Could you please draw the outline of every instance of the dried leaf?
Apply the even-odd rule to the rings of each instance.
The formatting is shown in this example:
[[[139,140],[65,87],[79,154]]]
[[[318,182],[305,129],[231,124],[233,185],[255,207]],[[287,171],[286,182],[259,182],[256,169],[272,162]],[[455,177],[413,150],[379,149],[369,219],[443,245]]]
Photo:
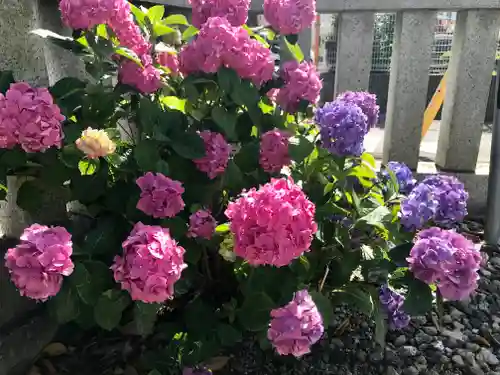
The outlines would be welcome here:
[[[64,354],[68,351],[67,347],[63,344],[58,342],[54,342],[46,346],[44,350],[43,349],[43,353],[51,357],[54,357],[59,356]]]
[[[219,357],[214,357],[208,360],[205,364],[205,366],[209,369],[213,371],[218,371],[225,367],[229,361],[230,357],[224,356],[217,356]]]

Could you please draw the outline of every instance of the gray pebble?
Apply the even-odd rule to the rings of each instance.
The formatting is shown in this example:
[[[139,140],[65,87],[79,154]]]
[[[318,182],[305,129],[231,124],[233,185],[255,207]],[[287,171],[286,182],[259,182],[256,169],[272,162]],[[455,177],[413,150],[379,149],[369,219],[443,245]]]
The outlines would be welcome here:
[[[400,375],[398,371],[395,368],[391,366],[390,366],[387,368],[386,375]]]
[[[401,335],[397,337],[395,341],[394,339],[394,345],[399,346],[401,346],[405,344],[407,340],[405,335]]]
[[[367,360],[366,359],[367,355],[365,351],[361,350],[359,350],[356,354],[356,356],[357,360],[363,363]]]
[[[465,364],[461,356],[457,354],[458,355],[453,355],[452,358],[453,363],[457,365],[459,367],[463,367]]]
[[[476,356],[477,359],[480,364],[482,363],[486,363],[489,365],[495,366],[499,364],[500,362],[496,356],[489,350],[485,348],[482,348],[478,354]]]
[[[466,348],[475,353],[476,352],[477,352],[481,349],[480,345],[479,345],[475,343],[467,342],[466,344]]]
[[[438,331],[436,327],[424,327],[423,329],[426,334],[432,336],[436,336],[438,333]]]
[[[419,370],[415,367],[414,366],[410,366],[403,371],[403,375],[417,375],[419,374]]]
[[[417,344],[418,345],[425,344],[429,343],[433,341],[432,336],[422,332],[420,332],[415,336],[415,340]]]
[[[413,357],[417,355],[418,353],[418,349],[412,346],[404,346],[399,349],[399,351],[400,355],[404,357]]]

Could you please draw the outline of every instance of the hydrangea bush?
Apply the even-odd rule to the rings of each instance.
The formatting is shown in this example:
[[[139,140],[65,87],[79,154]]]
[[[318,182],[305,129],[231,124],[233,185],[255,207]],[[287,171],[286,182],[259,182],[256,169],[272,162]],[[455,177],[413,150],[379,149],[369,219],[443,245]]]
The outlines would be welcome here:
[[[68,206],[68,216],[26,227],[18,245],[7,252],[4,263],[21,295],[44,303],[60,323],[74,321],[83,328],[97,327],[146,337],[142,353],[134,353],[135,367],[154,374],[210,374],[210,358],[220,355],[245,338],[255,338],[263,348],[273,348],[277,354],[299,357],[310,352],[331,324],[335,304],[348,304],[372,317],[376,324],[375,339],[382,345],[387,329],[405,329],[412,315],[429,312],[434,301],[466,299],[476,289],[480,256],[477,247],[452,229],[466,214],[467,192],[454,176],[432,176],[417,184],[406,165],[392,161],[377,174],[375,159],[362,148],[365,135],[378,122],[378,108],[374,94],[348,92],[317,108],[322,82],[313,64],[304,60],[295,35],[312,24],[316,13],[314,0],[264,0],[264,13],[271,26],[252,29],[245,25],[249,0],[193,0],[193,25],[182,15],[166,15],[162,6],[141,9],[123,0],[60,0],[62,20],[74,30],[72,38],[37,30],[37,34],[78,55],[86,65],[86,78],[65,77],[49,88],[34,88],[4,71],[0,78],[0,175],[5,199],[7,176],[27,176],[17,195],[17,205],[28,212],[36,211],[45,195],[57,189]]]

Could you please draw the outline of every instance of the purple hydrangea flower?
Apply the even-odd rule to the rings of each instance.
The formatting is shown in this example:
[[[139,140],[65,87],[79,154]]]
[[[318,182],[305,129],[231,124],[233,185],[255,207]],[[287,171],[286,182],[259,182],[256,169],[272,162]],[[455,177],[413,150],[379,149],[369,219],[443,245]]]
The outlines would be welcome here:
[[[310,347],[320,339],[324,331],[323,320],[312,298],[306,289],[296,292],[292,300],[285,306],[271,311],[271,322],[268,331],[268,338],[276,350],[281,355],[292,355],[299,357],[310,352]]]
[[[386,168],[382,172],[382,176],[387,179],[390,179],[387,169],[391,170],[394,174],[396,178],[399,185],[400,192],[404,194],[409,194],[415,186],[416,181],[413,177],[412,171],[408,167],[406,164],[398,162],[392,161],[387,164]]]
[[[401,202],[400,216],[402,225],[409,230],[419,230],[431,219],[437,224],[445,226],[449,226],[464,219],[467,213],[466,204],[469,194],[465,191],[464,186],[458,179],[452,176],[434,175],[426,178],[414,188],[405,200]]]
[[[376,102],[376,95],[365,92],[355,92],[347,91],[340,95],[336,100],[341,100],[349,103],[353,103],[360,107],[363,112],[367,117],[368,129],[369,129],[377,125],[379,117],[379,107]]]
[[[380,288],[379,294],[379,298],[382,305],[387,315],[390,330],[398,330],[407,327],[410,321],[410,316],[402,310],[405,298],[398,293],[392,290],[386,285],[385,285]]]
[[[474,244],[463,236],[451,230],[445,230],[434,227],[420,232],[407,260],[409,264],[409,268],[416,278],[428,284],[436,284],[443,297],[449,300],[462,300],[466,298],[477,288],[479,276],[478,272],[482,257]]]
[[[322,107],[317,110],[315,116],[315,122],[319,125],[321,138],[323,146],[331,153],[340,156],[360,156],[364,150],[363,144],[364,138],[369,129],[368,124],[368,119],[359,106],[354,103],[336,99],[334,102],[327,103]]]

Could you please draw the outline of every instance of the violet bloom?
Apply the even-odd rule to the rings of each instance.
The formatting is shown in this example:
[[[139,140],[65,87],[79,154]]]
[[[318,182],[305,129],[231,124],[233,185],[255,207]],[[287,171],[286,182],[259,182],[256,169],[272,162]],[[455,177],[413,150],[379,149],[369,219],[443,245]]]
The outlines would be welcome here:
[[[188,236],[193,238],[200,237],[205,239],[210,240],[215,231],[217,223],[209,211],[205,210],[198,210],[189,217],[190,224],[188,234]]]
[[[264,0],[264,7],[263,5],[265,19],[267,20],[273,29],[283,35],[298,34],[303,30],[312,26],[316,16],[316,0]]]
[[[473,243],[461,235],[453,231],[434,227],[420,232],[408,258],[409,268],[416,278],[428,284],[436,284],[443,297],[450,300],[461,300],[466,298],[477,288],[478,276],[481,260],[480,253]]]
[[[69,276],[73,271],[74,266],[71,259],[72,247],[71,236],[64,227],[51,227],[35,224],[24,230],[20,238],[21,242],[14,248],[8,249],[5,258],[5,264],[9,271],[13,283],[18,288],[21,295],[40,301],[45,301],[50,297],[54,296],[60,291],[64,276]]]
[[[136,208],[155,218],[160,218],[173,217],[178,213],[183,210],[185,204],[182,198],[184,191],[181,182],[173,180],[160,173],[154,174],[149,172],[135,181],[141,190],[141,195]]]
[[[386,169],[387,169],[391,170],[394,174],[398,183],[399,187],[399,191],[404,194],[409,194],[415,186],[416,181],[413,177],[412,171],[408,167],[406,164],[398,162],[392,161],[387,164],[386,168],[382,170],[382,176],[386,179],[390,179],[389,174]]]
[[[337,97],[337,100],[341,100],[345,102],[353,103],[360,107],[363,112],[367,117],[368,130],[378,124],[379,114],[380,110],[377,104],[376,100],[376,95],[365,92],[356,92],[348,91],[341,94]]]
[[[168,229],[157,226],[148,226],[139,222],[134,227],[128,238],[123,243],[123,256],[115,256],[114,263],[111,267],[115,281],[121,284],[122,289],[130,293],[132,300],[142,301],[146,303],[161,303],[174,296],[174,284],[180,279],[182,271],[187,267],[183,259],[185,251],[171,236]]]
[[[254,266],[263,265],[286,266],[305,252],[309,252],[313,234],[317,231],[317,225],[314,220],[315,206],[301,189],[292,179],[271,179],[271,182],[263,186],[258,191],[254,188],[248,191],[243,191],[240,198],[228,205],[225,214],[231,221],[230,226],[231,230],[234,235],[234,252]]]
[[[288,132],[275,129],[265,133],[261,136],[260,149],[260,157],[259,161],[263,170],[269,173],[279,173],[283,167],[290,165],[291,161],[288,150],[290,134]]]
[[[43,152],[52,147],[61,148],[63,136],[61,122],[66,119],[61,113],[60,108],[55,104],[49,91],[45,88],[33,88],[28,83],[21,82],[11,84],[4,97],[0,94],[0,148],[12,148],[17,142],[27,153]]]
[[[226,18],[232,26],[239,26],[244,25],[247,21],[248,13],[250,5],[250,0],[189,0],[189,2],[192,7],[192,23],[196,28],[201,28],[206,21],[211,17],[222,17]]]
[[[287,355],[291,354],[296,357],[300,357],[310,352],[310,347],[319,341],[324,331],[323,320],[312,298],[306,289],[296,292],[291,302],[285,306],[271,311],[271,320],[267,336],[273,346],[280,355]]]
[[[369,130],[367,117],[363,112],[360,107],[353,103],[347,102],[340,100],[336,100],[333,102],[326,103],[323,107],[317,109],[315,116],[315,122],[319,125],[322,144],[330,153],[340,156],[359,156],[363,153],[364,149],[363,145],[364,139]]]
[[[206,153],[204,157],[193,160],[199,170],[206,173],[210,179],[214,179],[221,174],[223,174],[227,166],[230,156],[232,150],[230,145],[226,141],[221,133],[218,133],[205,130],[199,133],[204,142]]]
[[[410,321],[410,316],[404,312],[403,307],[404,302],[405,298],[398,293],[392,290],[386,285],[385,285],[380,288],[379,295],[380,301],[387,316],[388,321],[390,329],[395,330],[399,330],[404,328],[408,326]]]

